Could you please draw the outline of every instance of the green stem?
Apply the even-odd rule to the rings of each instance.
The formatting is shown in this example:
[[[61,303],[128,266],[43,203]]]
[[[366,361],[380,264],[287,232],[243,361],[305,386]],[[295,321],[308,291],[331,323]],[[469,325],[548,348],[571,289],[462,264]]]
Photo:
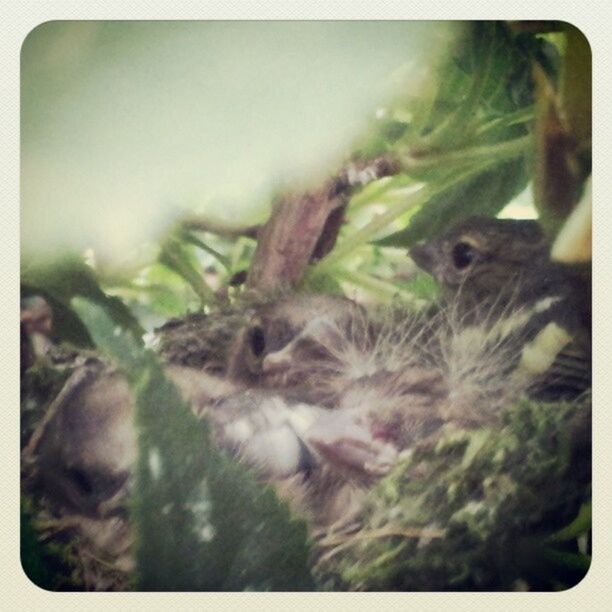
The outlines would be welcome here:
[[[363,288],[373,293],[382,293],[392,298],[398,296],[416,308],[422,308],[427,302],[417,298],[410,291],[402,289],[392,283],[358,271],[352,271],[340,266],[335,271],[335,276],[350,283]]]
[[[421,158],[415,158],[409,155],[402,158],[403,168],[408,172],[417,170],[422,171],[446,166],[452,164],[465,165],[465,164],[485,161],[488,165],[508,160],[519,156],[527,152],[532,144],[532,136],[528,135],[493,145],[486,145],[463,149],[455,150],[435,155],[431,155]]]
[[[319,271],[327,270],[332,266],[354,251],[356,247],[367,242],[398,217],[414,207],[423,204],[434,195],[435,191],[428,185],[424,184],[420,189],[409,196],[403,204],[390,208],[384,213],[375,215],[373,219],[362,228],[350,236],[346,237],[339,245],[317,264],[316,269]]]
[[[340,244],[315,266],[318,271],[327,270],[355,250],[355,248],[370,241],[372,238],[396,219],[414,207],[422,205],[438,193],[460,182],[474,173],[473,170],[456,175],[435,187],[425,184],[417,191],[408,196],[402,204],[390,208],[384,213],[375,215],[372,220],[359,230],[350,236],[345,238]]]
[[[186,255],[183,251],[179,241],[175,239],[171,239],[166,241],[161,250],[158,261],[180,275],[192,288],[204,306],[216,302],[216,297],[212,289],[206,284],[201,275],[188,261]]]
[[[372,220],[362,228],[343,240],[339,245],[317,264],[316,268],[318,272],[327,271],[362,244],[369,242],[373,237],[406,212],[415,207],[423,205],[436,195],[466,180],[483,172],[500,163],[523,155],[528,151],[532,141],[530,135],[511,141],[489,146],[477,147],[467,150],[436,156],[436,164],[445,164],[452,160],[462,162],[461,165],[464,169],[466,164],[471,164],[468,168],[447,178],[436,185],[424,184],[421,188],[409,195],[403,203],[389,208],[385,213],[374,216]]]
[[[526,107],[504,116],[492,120],[480,126],[476,131],[476,136],[479,137],[496,129],[510,127],[510,126],[528,122],[533,120],[535,116],[534,109],[533,107]]]
[[[356,211],[367,205],[377,202],[389,192],[403,189],[414,184],[415,179],[404,174],[399,174],[392,177],[384,177],[371,184],[372,186],[369,190],[367,186],[352,197],[349,206],[351,211]]]
[[[206,232],[230,239],[234,239],[241,236],[245,236],[251,238],[256,238],[257,232],[260,226],[258,225],[234,225],[228,222],[203,215],[194,215],[186,215],[181,221],[181,224],[185,230]]]
[[[219,261],[225,268],[228,272],[230,269],[230,262],[228,258],[200,240],[196,237],[184,230],[181,234],[181,238],[185,241],[192,244],[197,247],[211,255]]]

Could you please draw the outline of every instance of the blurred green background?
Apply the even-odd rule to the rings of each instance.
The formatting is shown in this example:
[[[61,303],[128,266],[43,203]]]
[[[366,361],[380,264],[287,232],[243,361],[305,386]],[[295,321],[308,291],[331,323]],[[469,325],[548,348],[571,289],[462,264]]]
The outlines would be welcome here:
[[[143,250],[147,241],[155,241],[181,210],[204,211],[226,220],[263,221],[273,191],[288,183],[315,181],[341,162],[378,108],[395,95],[416,96],[424,85],[431,62],[446,49],[458,24],[420,22],[54,22],[41,24],[29,34],[22,49],[22,238],[24,254],[45,254],[61,248],[94,249],[97,255],[114,264],[150,255]]]

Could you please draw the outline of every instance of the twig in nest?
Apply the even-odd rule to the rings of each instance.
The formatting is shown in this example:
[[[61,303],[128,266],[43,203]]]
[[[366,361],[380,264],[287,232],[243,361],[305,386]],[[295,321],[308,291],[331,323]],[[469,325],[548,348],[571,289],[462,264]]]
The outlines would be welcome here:
[[[318,563],[326,561],[339,552],[361,541],[368,540],[392,537],[400,537],[409,539],[432,538],[443,538],[446,534],[446,530],[442,529],[424,528],[406,528],[390,527],[388,528],[382,528],[369,531],[363,531],[352,534],[344,534],[337,536],[330,536],[319,541],[318,545],[322,547],[333,547],[329,551],[322,556]]]

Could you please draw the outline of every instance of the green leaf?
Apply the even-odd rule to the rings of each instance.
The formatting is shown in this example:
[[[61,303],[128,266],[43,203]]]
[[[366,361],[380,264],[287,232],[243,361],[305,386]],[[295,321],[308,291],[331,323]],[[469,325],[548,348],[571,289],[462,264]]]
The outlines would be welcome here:
[[[543,554],[548,561],[563,568],[581,572],[586,574],[591,564],[591,556],[580,553],[572,553],[550,549],[545,549]]]
[[[432,276],[426,273],[418,273],[410,282],[406,283],[405,288],[411,292],[416,297],[431,302],[438,298],[440,293],[440,287]]]
[[[126,333],[119,333],[102,309],[84,300],[76,300],[74,306],[95,340],[124,369],[134,393],[139,444],[135,491],[131,505],[131,516],[136,528],[137,587],[142,590],[168,591],[257,590],[311,590],[314,586],[308,567],[309,547],[305,523],[292,517],[286,504],[279,501],[271,489],[258,483],[250,472],[211,444],[208,421],[195,417],[154,355],[137,344]]]
[[[202,305],[213,304],[216,300],[214,293],[204,280],[200,269],[193,260],[188,251],[183,245],[179,239],[174,236],[169,236],[162,246],[158,261],[180,275],[191,287],[199,298]]]
[[[374,243],[383,246],[408,247],[417,242],[431,237],[442,232],[453,224],[472,215],[495,216],[510,200],[524,189],[528,179],[523,159],[517,159],[486,171],[432,197],[412,218],[408,227]]]
[[[26,284],[21,284],[21,297],[25,298],[33,296],[39,296],[45,299],[52,311],[53,326],[52,331],[53,335],[62,340],[79,347],[93,348],[93,342],[85,326],[70,306],[56,298],[49,292],[41,287],[37,287]]]
[[[590,501],[581,506],[578,514],[574,520],[568,525],[552,535],[549,539],[554,542],[561,542],[575,539],[587,532],[591,529],[591,518],[592,504]]]
[[[130,311],[119,298],[107,295],[100,287],[93,271],[80,257],[69,255],[43,264],[39,263],[30,265],[22,271],[22,291],[24,296],[39,295],[47,300],[53,312],[53,327],[58,336],[79,346],[91,346],[91,339],[85,328],[70,306],[70,300],[76,296],[84,297],[102,306],[115,323],[129,330],[138,339],[144,334],[144,330]]]
[[[96,346],[104,353],[117,362],[121,368],[125,370],[128,375],[135,371],[145,363],[148,353],[144,351],[142,342],[136,339],[123,328],[117,325],[107,314],[104,309],[88,299],[77,297],[72,299],[72,306],[85,325]]]

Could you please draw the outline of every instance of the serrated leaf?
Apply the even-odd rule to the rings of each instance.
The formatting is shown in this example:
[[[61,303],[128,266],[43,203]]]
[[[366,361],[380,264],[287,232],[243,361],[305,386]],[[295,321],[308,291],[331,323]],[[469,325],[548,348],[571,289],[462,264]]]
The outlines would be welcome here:
[[[195,417],[153,354],[143,349],[124,333],[118,333],[113,323],[98,306],[78,299],[74,305],[97,343],[122,366],[130,382],[135,398],[139,447],[135,490],[130,509],[136,532],[137,585],[140,590],[169,591],[257,590],[308,590],[314,587],[308,567],[309,548],[305,524],[291,516],[286,504],[279,501],[271,489],[258,483],[250,472],[211,444],[207,420]]]

